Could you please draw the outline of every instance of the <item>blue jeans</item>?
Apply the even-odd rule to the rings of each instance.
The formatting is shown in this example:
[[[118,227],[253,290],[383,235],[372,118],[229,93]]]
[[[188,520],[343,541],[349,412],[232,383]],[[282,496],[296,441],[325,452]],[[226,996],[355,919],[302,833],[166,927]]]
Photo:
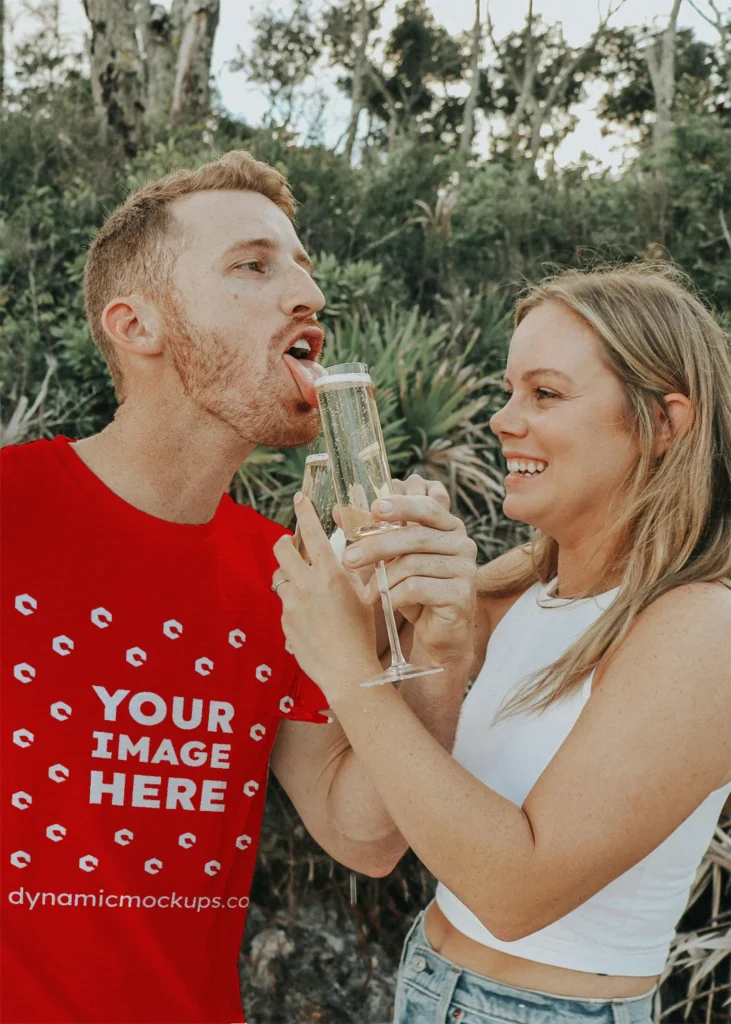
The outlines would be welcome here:
[[[398,973],[394,1017],[394,1024],[652,1024],[652,993],[645,996],[617,1000],[585,999],[558,996],[496,982],[485,976],[460,967],[436,953],[430,945],[425,933],[422,911],[417,917],[405,941]]]

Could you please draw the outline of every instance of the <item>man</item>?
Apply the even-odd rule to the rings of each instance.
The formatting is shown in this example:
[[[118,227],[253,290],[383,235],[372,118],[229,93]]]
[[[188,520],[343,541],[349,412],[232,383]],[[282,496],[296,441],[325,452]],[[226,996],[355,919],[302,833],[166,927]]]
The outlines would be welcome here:
[[[316,317],[324,302],[292,223],[294,201],[280,173],[236,151],[194,172],[179,171],[138,191],[111,215],[91,245],[85,279],[87,310],[93,337],[108,361],[120,404],[114,419],[101,433],[74,443],[64,436],[7,449],[2,453],[2,678],[3,938],[2,1017],[3,1022],[231,1022],[242,1018],[236,966],[260,828],[269,762],[315,839],[343,865],[374,876],[386,875],[407,848],[337,724],[326,724],[324,697],[286,650],[279,599],[270,586],[276,563],[271,548],[284,531],[246,507],[237,506],[226,493],[232,476],[256,445],[297,446],[313,440],[320,427],[307,363],[319,359],[323,338]],[[444,746],[451,746],[462,695],[463,672],[449,671],[405,686],[407,703]],[[416,621],[413,656],[435,656]],[[439,553],[441,576],[453,562]],[[418,617],[418,584],[410,599]]]

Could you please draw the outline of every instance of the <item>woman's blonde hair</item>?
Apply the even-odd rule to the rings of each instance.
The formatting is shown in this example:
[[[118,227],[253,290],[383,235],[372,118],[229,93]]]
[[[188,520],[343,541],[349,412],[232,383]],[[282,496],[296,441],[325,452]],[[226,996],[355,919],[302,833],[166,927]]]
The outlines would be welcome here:
[[[536,675],[502,709],[501,716],[542,709],[577,689],[600,662],[615,653],[638,614],[663,593],[686,583],[717,581],[731,587],[731,355],[726,335],[706,308],[682,283],[681,273],[664,264],[637,264],[621,269],[562,272],[541,282],[518,301],[515,317],[516,326],[537,306],[548,301],[562,303],[591,327],[602,343],[604,358],[623,386],[632,427],[639,442],[640,456],[629,480],[622,515],[611,525],[615,552],[605,570],[605,579],[622,575],[619,593],[613,603],[563,656]],[[538,530],[527,547],[532,558],[491,584],[486,593],[497,597],[521,592],[536,582],[547,583],[557,575],[558,543]],[[688,428],[674,436],[666,452],[659,459],[654,455],[664,394],[681,393],[690,399],[692,414]]]

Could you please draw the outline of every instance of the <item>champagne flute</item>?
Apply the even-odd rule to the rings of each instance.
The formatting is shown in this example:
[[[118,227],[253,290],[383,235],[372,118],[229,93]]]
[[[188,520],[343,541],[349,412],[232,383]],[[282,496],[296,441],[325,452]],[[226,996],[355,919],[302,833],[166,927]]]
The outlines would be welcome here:
[[[306,457],[301,491],[311,501],[318,516],[320,523],[334,550],[341,558],[345,547],[345,538],[343,532],[332,519],[332,510],[337,501],[327,452],[313,452]],[[306,550],[298,521],[295,530],[292,544],[304,560],[309,564],[311,560]]]
[[[384,522],[373,517],[371,506],[376,499],[389,497],[393,492],[386,451],[375,399],[373,384],[366,363],[345,363],[330,367],[314,380],[335,489],[344,533],[348,541],[356,541],[362,537],[403,527],[404,523]],[[367,686],[400,682],[405,679],[443,672],[442,666],[416,666],[407,662],[402,653],[389,591],[385,562],[377,563],[375,572],[381,598],[391,651],[391,666],[374,679],[360,685]]]
[[[320,451],[309,454],[306,458],[301,491],[312,502],[322,527],[337,555],[341,558],[345,548],[345,537],[341,528],[337,526],[332,516],[332,510],[337,501],[327,452]],[[298,521],[293,539],[293,545],[304,560],[309,564],[311,560],[306,550]],[[354,871],[349,871],[349,897],[351,905],[357,905],[357,877]],[[323,711],[329,721],[333,721],[332,711]]]

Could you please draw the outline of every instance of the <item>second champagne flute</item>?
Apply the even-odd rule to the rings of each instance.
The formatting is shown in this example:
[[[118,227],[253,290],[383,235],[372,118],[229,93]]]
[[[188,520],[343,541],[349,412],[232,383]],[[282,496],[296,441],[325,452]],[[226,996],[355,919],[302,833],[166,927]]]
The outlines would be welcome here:
[[[370,507],[376,499],[389,497],[393,492],[386,451],[376,404],[373,384],[366,363],[346,363],[330,367],[314,381],[329,456],[333,482],[338,501],[343,529],[347,540],[354,541],[371,534],[400,528],[406,524],[385,522],[374,518]],[[361,684],[365,686],[399,682],[405,679],[443,672],[442,666],[417,666],[407,662],[402,653],[389,591],[385,562],[378,562],[375,569],[391,650],[392,659],[390,667],[374,679]]]

